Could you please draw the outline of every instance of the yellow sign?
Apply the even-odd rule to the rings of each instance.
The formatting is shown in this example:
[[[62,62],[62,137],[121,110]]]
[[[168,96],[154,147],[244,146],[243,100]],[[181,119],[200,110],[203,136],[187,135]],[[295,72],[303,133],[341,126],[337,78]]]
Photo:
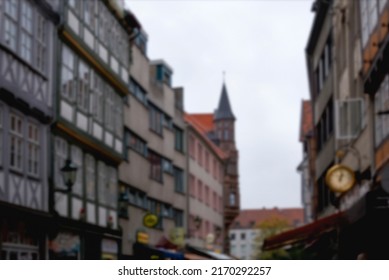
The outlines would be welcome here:
[[[170,233],[170,240],[176,245],[180,246],[180,247],[184,246],[185,240],[185,232],[184,228],[178,227],[174,228],[173,228]]]
[[[138,243],[144,244],[148,244],[149,242],[149,234],[143,231],[138,231],[137,234],[136,239]]]
[[[144,216],[143,221],[144,226],[151,228],[155,227],[158,224],[159,220],[158,216],[154,214],[149,213]]]

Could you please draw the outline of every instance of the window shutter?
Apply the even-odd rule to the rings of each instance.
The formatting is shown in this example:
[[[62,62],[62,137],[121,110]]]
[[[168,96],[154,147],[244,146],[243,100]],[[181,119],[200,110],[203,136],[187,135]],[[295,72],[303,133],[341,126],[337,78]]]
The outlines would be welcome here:
[[[352,139],[356,138],[359,134],[363,127],[363,119],[364,109],[363,111],[364,103],[364,99],[360,98],[354,98],[341,101],[336,101],[336,138],[342,140]]]

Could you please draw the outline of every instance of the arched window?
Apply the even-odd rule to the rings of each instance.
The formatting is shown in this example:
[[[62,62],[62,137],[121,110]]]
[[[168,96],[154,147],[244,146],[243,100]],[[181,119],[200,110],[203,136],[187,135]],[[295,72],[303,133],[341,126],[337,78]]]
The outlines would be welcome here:
[[[229,200],[230,204],[230,206],[235,206],[236,202],[236,196],[234,192],[230,192]]]

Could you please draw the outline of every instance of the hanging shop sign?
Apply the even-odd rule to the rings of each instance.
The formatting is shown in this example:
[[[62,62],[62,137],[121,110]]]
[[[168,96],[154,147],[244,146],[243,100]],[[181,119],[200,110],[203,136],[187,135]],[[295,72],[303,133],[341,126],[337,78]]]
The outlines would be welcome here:
[[[158,216],[154,214],[150,213],[148,213],[144,216],[143,221],[143,225],[149,228],[153,228],[154,227],[158,224],[159,220]]]
[[[146,232],[142,230],[138,230],[140,231],[137,231],[136,236],[136,241],[139,243],[144,244],[148,244],[149,242],[149,234]]]

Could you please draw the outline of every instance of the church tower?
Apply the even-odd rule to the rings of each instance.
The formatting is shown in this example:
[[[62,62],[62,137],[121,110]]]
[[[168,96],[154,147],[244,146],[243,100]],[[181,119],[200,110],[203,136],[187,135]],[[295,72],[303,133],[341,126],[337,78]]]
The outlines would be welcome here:
[[[225,83],[223,82],[222,90],[218,107],[215,111],[213,120],[214,128],[212,140],[224,151],[227,156],[225,167],[224,180],[224,213],[225,235],[225,251],[229,252],[228,230],[230,227],[232,222],[239,213],[240,209],[239,175],[238,172],[238,152],[235,143],[235,123],[236,119],[232,111]]]

